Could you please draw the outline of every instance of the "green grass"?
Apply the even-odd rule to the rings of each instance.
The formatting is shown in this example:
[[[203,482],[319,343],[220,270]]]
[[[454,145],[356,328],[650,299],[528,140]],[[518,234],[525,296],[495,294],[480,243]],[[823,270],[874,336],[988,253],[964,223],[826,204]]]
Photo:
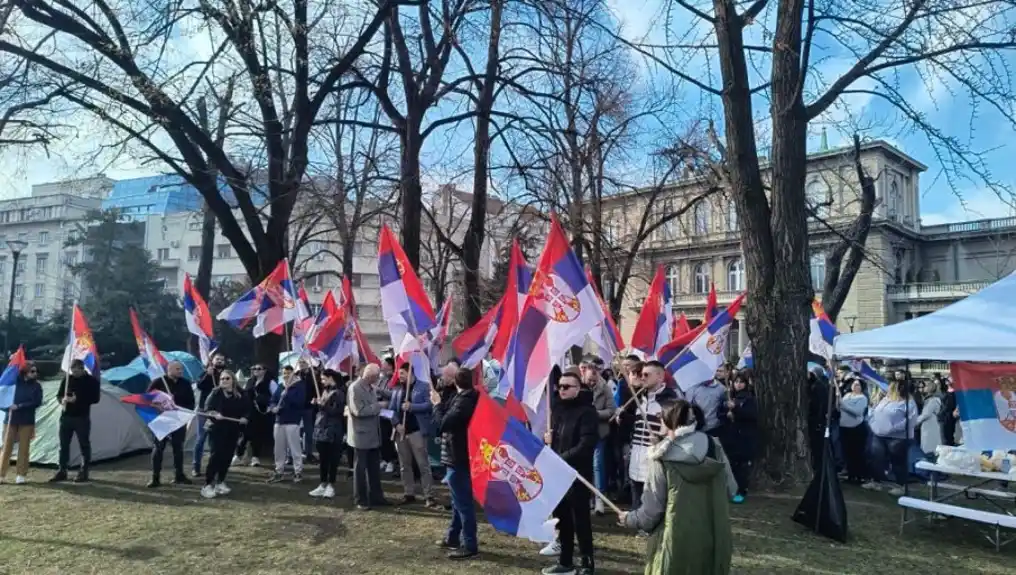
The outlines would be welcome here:
[[[0,574],[113,573],[184,575],[199,573],[238,574],[435,574],[484,573],[494,575],[533,574],[548,563],[537,555],[538,544],[501,535],[480,520],[481,556],[468,563],[450,563],[434,545],[447,525],[447,513],[416,507],[360,512],[351,509],[349,483],[340,478],[339,496],[331,502],[316,501],[307,496],[317,469],[311,469],[304,484],[265,485],[266,470],[240,468],[230,473],[231,496],[210,501],[199,498],[197,486],[146,490],[147,458],[138,457],[95,468],[92,485],[45,484],[51,470],[33,468],[30,486],[0,485]],[[910,524],[902,538],[899,534],[899,512],[888,495],[846,487],[852,540],[846,546],[815,536],[788,519],[797,504],[797,496],[756,494],[732,512],[735,537],[734,573],[794,574],[1011,573],[1016,546],[997,555],[975,526],[954,521]],[[596,519],[595,540],[599,573],[641,573],[644,541],[614,526],[611,517]],[[401,494],[397,482],[386,483],[389,498],[394,500]]]

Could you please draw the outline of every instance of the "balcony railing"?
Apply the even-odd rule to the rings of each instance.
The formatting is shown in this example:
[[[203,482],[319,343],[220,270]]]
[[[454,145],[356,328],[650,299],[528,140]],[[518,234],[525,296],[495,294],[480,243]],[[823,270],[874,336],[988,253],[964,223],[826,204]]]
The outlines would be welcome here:
[[[923,226],[921,230],[924,235],[936,235],[951,234],[997,232],[995,231],[1010,230],[1016,228],[1016,217],[1005,217],[1007,218],[986,219],[964,222],[951,223],[927,226]]]
[[[968,282],[952,282],[916,283],[893,285],[886,286],[889,299],[893,301],[928,300],[952,300],[962,298],[977,292],[993,283],[986,281],[972,281]]]

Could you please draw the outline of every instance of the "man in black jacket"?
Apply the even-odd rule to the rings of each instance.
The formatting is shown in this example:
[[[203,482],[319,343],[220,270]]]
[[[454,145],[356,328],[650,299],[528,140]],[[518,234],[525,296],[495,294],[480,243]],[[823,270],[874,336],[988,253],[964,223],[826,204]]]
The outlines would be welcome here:
[[[446,536],[439,542],[439,546],[452,550],[447,556],[451,559],[463,559],[475,556],[478,552],[476,517],[472,494],[468,444],[468,426],[479,399],[478,393],[473,387],[473,377],[471,369],[460,368],[455,377],[456,394],[450,400],[445,400],[437,390],[431,389],[431,402],[434,407],[435,426],[442,435],[442,462],[447,468],[447,481],[451,494],[453,517]]]
[[[551,422],[553,427],[544,435],[545,442],[567,463],[588,481],[592,482],[594,452],[599,439],[597,413],[591,402],[591,393],[581,393],[581,377],[573,371],[565,371],[557,385],[558,399],[552,407]],[[542,570],[545,575],[572,573],[590,575],[594,572],[593,543],[589,503],[591,494],[582,482],[575,482],[553,513],[558,520],[557,526],[561,548],[558,564]],[[574,547],[576,537],[581,557],[579,569],[575,568],[573,560]]]
[[[152,455],[152,480],[146,485],[150,488],[158,488],[161,484],[160,478],[164,451],[168,441],[171,445],[173,453],[175,473],[174,484],[189,484],[193,483],[184,474],[184,444],[187,432],[186,425],[157,442],[153,448]],[[147,392],[160,391],[170,394],[173,398],[174,403],[180,408],[191,410],[197,408],[192,383],[183,377],[183,364],[174,361],[167,364],[167,374],[153,381],[149,387]]]
[[[100,401],[100,382],[85,370],[84,363],[80,360],[73,360],[70,367],[70,372],[59,387],[56,396],[62,407],[59,425],[59,469],[50,481],[55,482],[65,481],[68,477],[67,471],[70,453],[70,441],[76,435],[78,440],[82,461],[79,471],[74,481],[79,483],[88,481],[91,458],[90,427],[90,407]]]
[[[314,453],[313,430],[317,412],[317,407],[314,401],[320,391],[321,374],[319,369],[312,367],[307,360],[301,358],[298,362],[298,376],[306,384],[305,407],[301,431],[304,444],[304,452],[305,462],[312,465],[319,463]]]
[[[219,376],[226,366],[226,359],[224,355],[217,353],[211,357],[211,364],[206,367],[206,372],[198,382],[197,387],[200,394],[196,405],[199,410],[203,409],[208,396],[218,386]],[[205,417],[198,415],[196,419],[196,441],[194,446],[192,466],[192,476],[201,477],[201,464],[206,440]]]

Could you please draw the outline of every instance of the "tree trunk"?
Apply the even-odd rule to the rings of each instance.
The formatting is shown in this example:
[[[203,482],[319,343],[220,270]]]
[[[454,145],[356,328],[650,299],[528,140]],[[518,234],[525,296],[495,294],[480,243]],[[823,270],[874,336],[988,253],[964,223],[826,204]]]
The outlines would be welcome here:
[[[413,269],[418,271],[420,263],[421,221],[423,208],[422,199],[422,188],[420,178],[420,162],[421,136],[420,123],[423,113],[407,113],[405,131],[401,136],[401,219],[401,240],[403,249]]]
[[[470,218],[462,245],[463,279],[465,302],[465,325],[472,326],[482,318],[480,275],[479,269],[485,235],[487,209],[491,114],[494,102],[496,77],[499,60],[499,41],[500,37],[503,0],[494,0],[491,4],[491,15],[490,34],[484,82],[478,99],[474,151],[474,165],[473,192]]]
[[[353,237],[343,238],[342,251],[342,273],[351,283],[353,279],[354,269],[354,254],[355,238]]]
[[[195,286],[201,296],[208,302],[210,296],[211,280],[214,258],[215,214],[206,204],[203,211],[199,262]]]
[[[807,263],[807,217],[804,198],[806,118],[798,86],[800,75],[798,59],[793,47],[800,46],[801,6],[799,0],[780,3],[780,12],[797,10],[797,17],[781,14],[773,45],[773,128],[771,205],[764,192],[756,146],[750,87],[742,33],[743,25],[732,1],[714,0],[715,22],[724,87],[723,98],[727,156],[727,174],[741,225],[742,250],[746,259],[747,301],[745,312],[748,334],[753,344],[755,386],[759,401],[761,438],[758,471],[767,483],[779,485],[795,481],[800,464],[798,439],[802,432],[808,333],[808,310],[812,294]]]

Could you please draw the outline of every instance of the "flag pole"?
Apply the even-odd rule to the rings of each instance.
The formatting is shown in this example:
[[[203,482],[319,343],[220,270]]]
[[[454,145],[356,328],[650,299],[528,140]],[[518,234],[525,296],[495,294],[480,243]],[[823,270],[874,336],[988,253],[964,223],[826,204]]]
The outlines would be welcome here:
[[[624,513],[620,508],[580,474],[576,472],[576,479],[589,489],[591,493],[605,503],[609,507],[619,516],[620,516]]]

